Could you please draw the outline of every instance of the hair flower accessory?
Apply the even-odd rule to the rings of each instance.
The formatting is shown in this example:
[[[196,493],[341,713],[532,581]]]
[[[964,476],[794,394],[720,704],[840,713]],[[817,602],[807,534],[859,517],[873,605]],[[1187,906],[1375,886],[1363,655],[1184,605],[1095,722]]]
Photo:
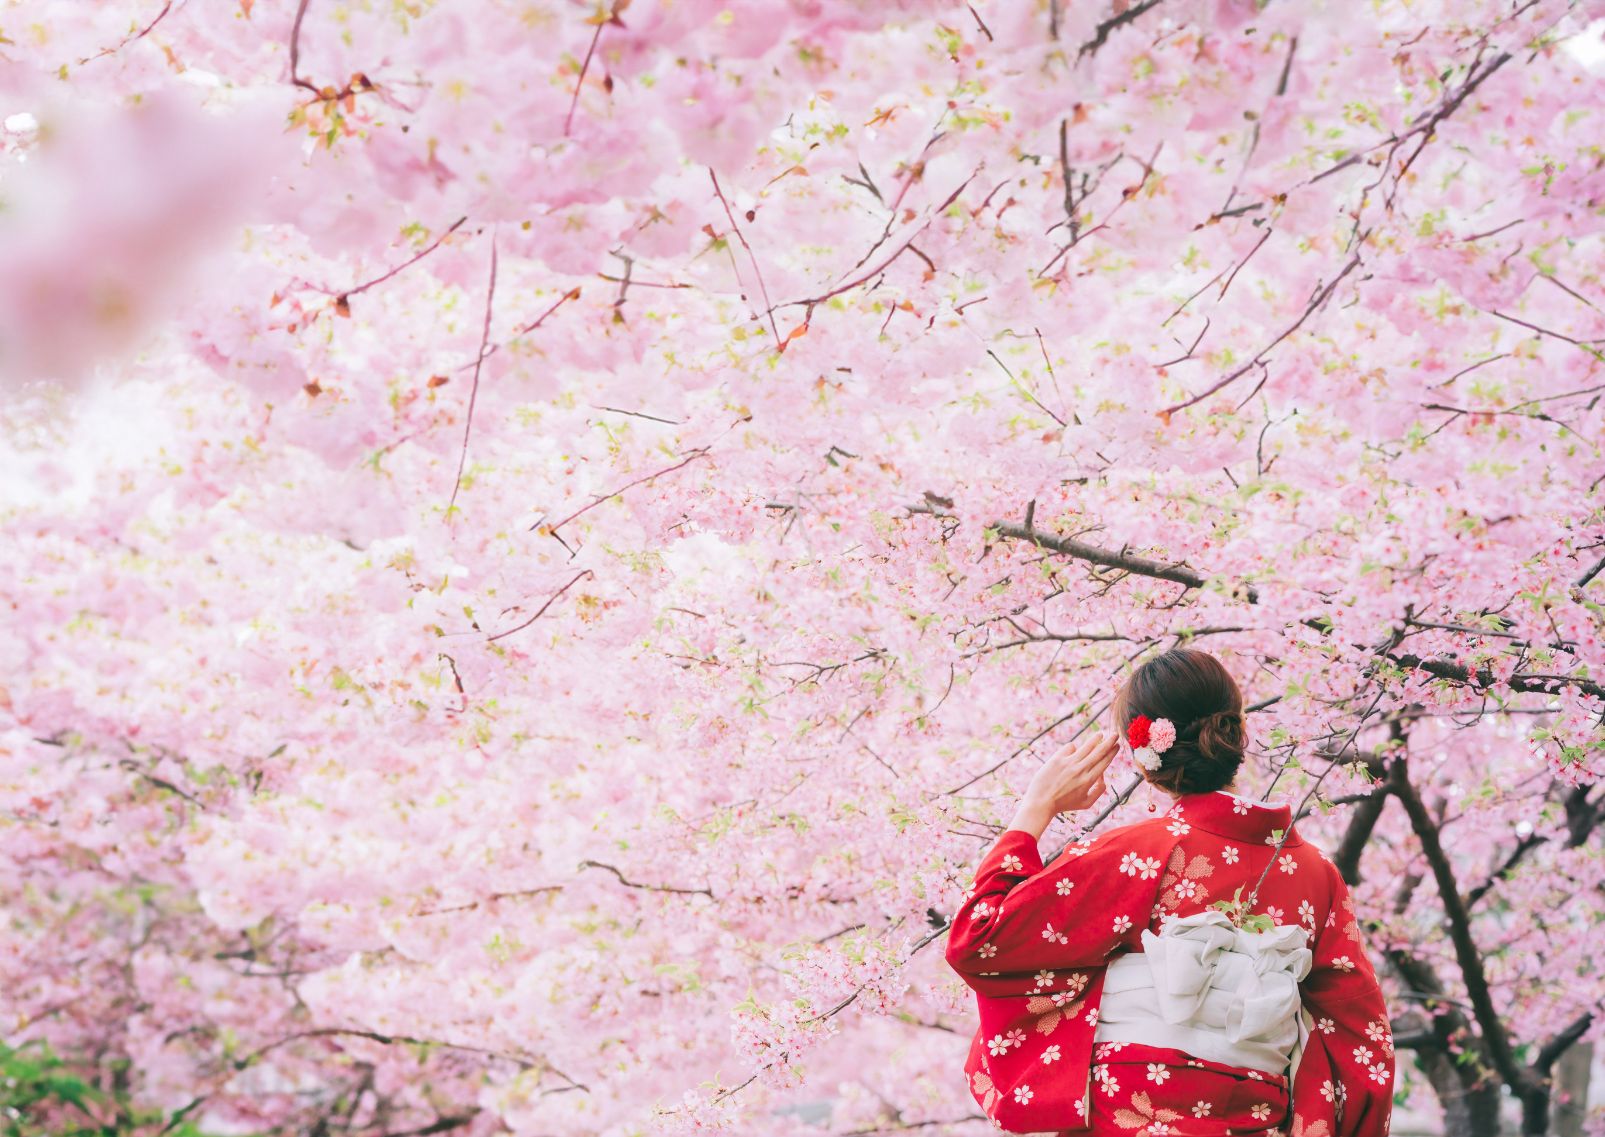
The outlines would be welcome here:
[[[1171,721],[1165,718],[1150,720],[1147,716],[1137,715],[1128,726],[1128,738],[1136,763],[1147,771],[1157,770],[1163,761],[1161,755],[1174,744],[1176,737],[1175,727]]]

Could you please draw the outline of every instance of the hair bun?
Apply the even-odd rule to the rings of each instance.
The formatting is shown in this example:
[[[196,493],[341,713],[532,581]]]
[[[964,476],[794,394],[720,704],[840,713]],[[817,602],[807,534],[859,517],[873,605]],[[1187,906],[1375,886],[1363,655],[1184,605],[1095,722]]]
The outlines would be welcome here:
[[[1227,709],[1203,716],[1194,723],[1192,733],[1196,733],[1196,746],[1199,756],[1207,761],[1234,762],[1240,761],[1246,748],[1246,726],[1242,712]]]

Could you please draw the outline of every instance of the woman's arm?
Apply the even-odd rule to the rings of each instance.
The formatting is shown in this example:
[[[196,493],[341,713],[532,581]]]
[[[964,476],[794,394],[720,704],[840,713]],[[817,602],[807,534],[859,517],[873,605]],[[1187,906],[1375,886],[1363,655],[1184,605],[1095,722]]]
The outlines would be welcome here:
[[[1008,828],[982,858],[975,882],[955,914],[947,937],[946,960],[972,988],[985,995],[1046,994],[1076,981],[1059,973],[1102,966],[1115,951],[1139,948],[1142,931],[1149,927],[1165,861],[1178,838],[1161,827],[1139,824],[1105,832],[1095,840],[1072,843],[1051,867],[1044,869],[1029,817],[1022,819],[1028,828]]]
[[[1111,832],[1095,842],[1075,842],[1051,869],[1044,870],[1038,846],[1040,836],[1056,813],[1090,807],[1105,792],[1104,772],[1117,750],[1117,739],[1099,733],[1081,744],[1063,748],[1038,770],[1016,808],[1010,825],[983,857],[972,887],[967,891],[949,929],[946,959],[971,987],[986,995],[1047,993],[1062,986],[1054,972],[1101,965],[1114,950],[1134,945],[1148,922],[1164,853],[1143,856]]]
[[[1028,833],[1034,841],[1039,839],[1056,814],[1050,803],[1027,796],[1022,798],[1018,804],[1008,829]]]
[[[1326,861],[1332,899],[1329,917],[1314,939],[1312,969],[1301,985],[1301,995],[1314,1025],[1296,1071],[1292,1092],[1296,1132],[1317,1132],[1319,1123],[1325,1122],[1332,1137],[1382,1137],[1388,1132],[1395,1072],[1395,1059],[1387,1009],[1373,968],[1365,950],[1348,887],[1335,867]]]

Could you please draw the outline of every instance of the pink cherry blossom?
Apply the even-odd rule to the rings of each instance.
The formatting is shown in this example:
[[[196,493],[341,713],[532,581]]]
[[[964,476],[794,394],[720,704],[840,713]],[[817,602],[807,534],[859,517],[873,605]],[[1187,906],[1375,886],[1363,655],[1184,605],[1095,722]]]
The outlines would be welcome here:
[[[39,1039],[136,1105],[218,1132],[796,1133],[949,1123],[974,1111],[960,1073],[972,1006],[931,946],[1037,764],[1081,728],[1112,730],[1108,702],[1136,661],[1183,642],[1215,651],[1243,686],[1250,747],[1236,790],[1295,795],[1307,837],[1339,856],[1392,1004],[1415,1113],[1548,1084],[1531,1062],[1551,1040],[1605,1039],[1597,910],[1605,673],[1600,110],[1605,78],[1585,47],[1599,4],[1331,4],[717,0],[339,5],[326,0],[17,0],[5,7],[0,75],[0,599],[0,966],[9,1046]],[[1149,817],[1140,787],[1099,824]]]

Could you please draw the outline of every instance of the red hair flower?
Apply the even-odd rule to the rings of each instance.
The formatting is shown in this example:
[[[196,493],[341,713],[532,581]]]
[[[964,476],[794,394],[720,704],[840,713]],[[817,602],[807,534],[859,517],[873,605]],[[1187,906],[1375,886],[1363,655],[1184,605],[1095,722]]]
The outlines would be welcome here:
[[[1167,719],[1150,720],[1147,716],[1137,715],[1128,726],[1128,741],[1131,745],[1134,761],[1147,771],[1157,770],[1162,761],[1161,754],[1174,744],[1176,737],[1174,725]]]

